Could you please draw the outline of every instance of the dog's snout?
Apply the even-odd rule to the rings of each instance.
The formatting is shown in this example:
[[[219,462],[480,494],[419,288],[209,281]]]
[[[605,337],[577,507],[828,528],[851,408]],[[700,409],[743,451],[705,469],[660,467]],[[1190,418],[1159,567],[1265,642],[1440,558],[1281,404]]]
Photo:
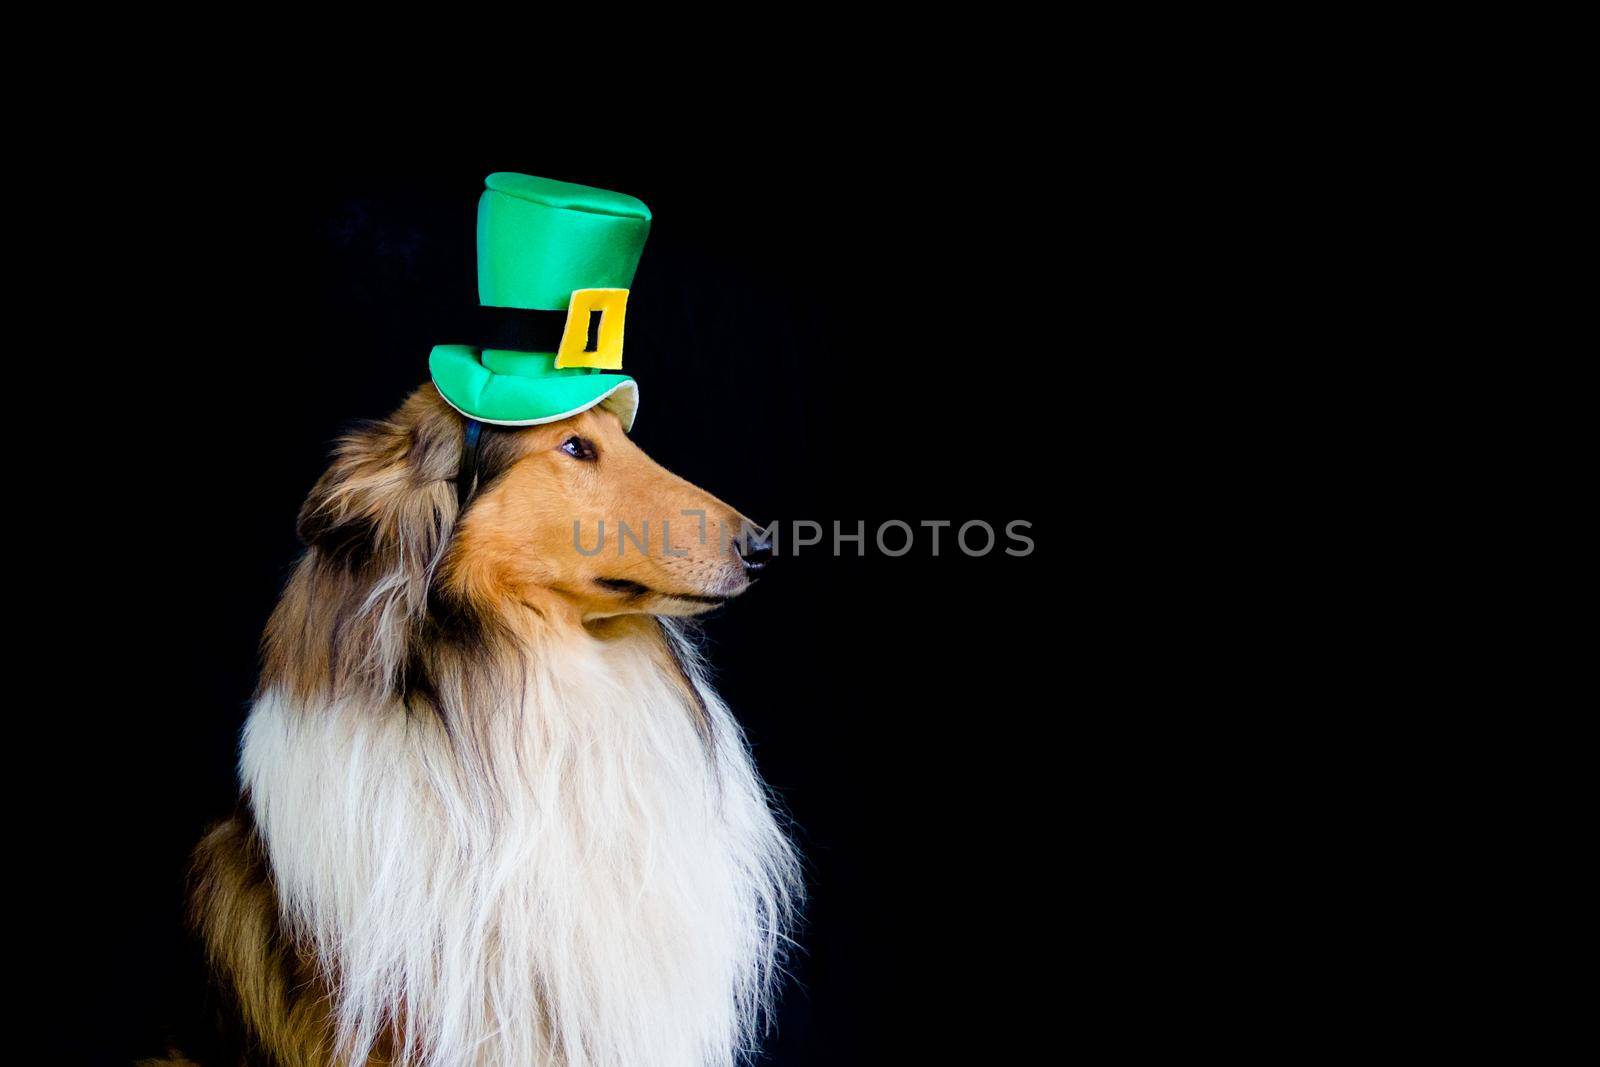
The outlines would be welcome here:
[[[746,533],[744,537],[736,542],[737,551],[746,571],[752,574],[761,570],[770,562],[773,556],[773,541],[769,535],[759,530],[753,530]]]

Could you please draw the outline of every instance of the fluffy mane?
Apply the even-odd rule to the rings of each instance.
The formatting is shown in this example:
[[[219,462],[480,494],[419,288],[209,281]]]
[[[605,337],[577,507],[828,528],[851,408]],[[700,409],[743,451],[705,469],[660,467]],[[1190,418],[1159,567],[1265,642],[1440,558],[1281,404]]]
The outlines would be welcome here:
[[[780,964],[800,885],[797,857],[778,823],[739,726],[713,691],[682,623],[642,614],[574,626],[528,602],[509,602],[462,579],[474,562],[455,528],[459,422],[426,386],[392,419],[348,436],[302,511],[300,528],[308,546],[266,631],[263,679],[244,733],[240,772],[249,810],[211,835],[199,853],[195,917],[257,1040],[283,1062],[387,1062],[399,1064],[729,1065],[754,1046]],[[517,456],[511,434],[486,440],[481,484]]]

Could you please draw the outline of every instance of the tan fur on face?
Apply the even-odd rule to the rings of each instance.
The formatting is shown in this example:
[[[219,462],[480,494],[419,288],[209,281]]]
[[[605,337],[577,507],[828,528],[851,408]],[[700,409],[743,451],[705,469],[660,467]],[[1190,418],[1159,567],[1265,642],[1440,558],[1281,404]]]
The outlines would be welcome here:
[[[723,502],[658,466],[624,433],[614,413],[595,408],[561,422],[520,431],[514,437],[521,456],[471,506],[445,570],[446,582],[472,599],[528,603],[586,620],[623,613],[694,615],[713,606],[708,600],[737,596],[749,585],[732,543],[746,520]],[[575,435],[594,445],[594,460],[574,459],[560,447]],[[635,588],[606,587],[601,581],[634,583]]]

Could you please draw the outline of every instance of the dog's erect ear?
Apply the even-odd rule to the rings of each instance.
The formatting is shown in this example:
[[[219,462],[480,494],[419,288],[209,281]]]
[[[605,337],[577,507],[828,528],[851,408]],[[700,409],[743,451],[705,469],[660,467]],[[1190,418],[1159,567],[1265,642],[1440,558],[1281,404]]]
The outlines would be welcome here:
[[[454,479],[461,449],[463,421],[429,385],[415,392],[391,418],[362,426],[339,441],[331,465],[314,486],[300,512],[297,531],[310,549],[295,570],[265,637],[263,677],[286,681],[307,698],[325,684],[336,690],[359,684],[377,692],[394,692],[402,683],[416,624],[426,616],[431,578],[445,549],[457,512]]]
[[[462,440],[462,421],[427,393],[427,387],[414,395],[389,419],[366,424],[339,440],[331,466],[316,483],[300,511],[296,529],[303,543],[330,558],[356,567],[399,552],[402,565],[428,565],[455,517],[454,475]]]

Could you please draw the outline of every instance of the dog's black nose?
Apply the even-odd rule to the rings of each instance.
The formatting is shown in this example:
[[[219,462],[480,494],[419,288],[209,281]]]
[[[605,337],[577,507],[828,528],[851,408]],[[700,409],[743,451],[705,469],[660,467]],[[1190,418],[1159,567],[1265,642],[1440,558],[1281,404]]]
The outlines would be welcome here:
[[[761,531],[752,531],[736,542],[737,551],[747,572],[752,574],[761,570],[770,562],[773,556],[773,543],[771,537]]]

